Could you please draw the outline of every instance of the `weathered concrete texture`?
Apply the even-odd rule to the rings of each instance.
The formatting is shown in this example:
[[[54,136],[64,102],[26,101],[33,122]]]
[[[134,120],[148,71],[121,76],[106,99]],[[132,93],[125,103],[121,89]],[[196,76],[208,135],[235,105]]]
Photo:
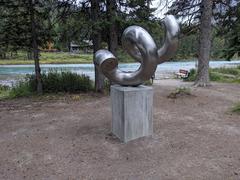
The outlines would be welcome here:
[[[111,92],[112,114],[112,131],[121,141],[126,142],[142,137],[152,135],[153,131],[153,120],[152,116],[153,106],[153,91],[152,87],[145,86],[131,87],[126,87],[117,85],[113,85],[111,88]]]

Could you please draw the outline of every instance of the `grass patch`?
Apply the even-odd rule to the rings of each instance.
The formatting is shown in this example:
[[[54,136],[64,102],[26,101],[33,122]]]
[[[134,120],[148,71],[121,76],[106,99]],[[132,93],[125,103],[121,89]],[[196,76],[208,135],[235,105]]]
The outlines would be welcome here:
[[[93,54],[87,54],[79,53],[81,54],[76,54],[65,52],[40,52],[40,56],[39,56],[41,65],[42,64],[76,64],[93,63]],[[27,56],[27,53],[22,51],[17,52],[19,53],[12,55],[14,56],[8,56],[8,59],[0,59],[0,65],[9,65],[28,64],[34,64],[34,60],[29,60]],[[135,62],[126,52],[121,49],[120,48],[117,52],[117,58],[120,62],[124,63]]]
[[[191,91],[191,89],[186,87],[179,87],[178,89],[177,87],[175,91],[170,93],[168,96],[168,98],[175,99],[179,97],[186,96],[192,96]]]
[[[236,67],[226,68],[219,68],[209,69],[209,73],[210,81],[218,82],[229,83],[240,83],[240,66]],[[195,69],[191,69],[189,75],[189,77],[184,80],[186,81],[195,81],[197,74],[197,73]]]
[[[93,55],[91,54],[74,54],[63,52],[41,52],[40,55],[40,63],[43,64],[75,64],[92,63],[93,57]],[[18,54],[8,59],[1,59],[0,61],[0,65],[7,65],[26,64],[34,64],[34,60],[28,60],[27,57],[26,53],[22,52],[19,52]]]
[[[3,85],[0,84],[0,100],[1,100],[5,99],[9,97],[10,87]]]
[[[238,103],[233,107],[232,112],[240,114],[240,102]]]
[[[20,81],[14,86],[13,86],[9,92],[9,98],[25,97],[26,97],[30,96],[34,94],[34,92],[30,84],[30,82],[26,81]]]

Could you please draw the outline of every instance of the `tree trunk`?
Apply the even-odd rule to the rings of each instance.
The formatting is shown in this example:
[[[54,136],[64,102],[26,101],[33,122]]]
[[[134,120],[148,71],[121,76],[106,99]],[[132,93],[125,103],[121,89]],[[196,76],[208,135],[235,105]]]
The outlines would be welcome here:
[[[210,57],[211,41],[211,31],[212,27],[211,22],[212,15],[213,1],[211,0],[202,0],[201,11],[201,18],[199,44],[198,64],[198,72],[197,77],[195,83],[196,86],[199,86],[204,87],[209,85],[209,61]]]
[[[98,50],[101,48],[101,31],[98,26],[97,28],[96,25],[94,25],[92,30],[93,30],[92,34],[93,44],[93,59],[96,52]],[[95,91],[98,92],[103,93],[104,91],[104,87],[105,83],[104,82],[105,78],[104,76],[99,69],[98,69],[95,64]],[[99,5],[98,0],[91,0],[91,16],[92,22],[96,22],[100,19],[98,19],[99,15]]]
[[[43,92],[41,76],[41,71],[39,61],[39,53],[37,40],[36,23],[34,8],[35,0],[29,0],[30,7],[30,11],[31,27],[32,46],[33,55],[35,66],[35,76],[37,84],[37,92],[40,94],[44,93]]]
[[[33,60],[33,53],[31,49],[29,51],[28,49],[27,56],[28,60]]]
[[[116,56],[118,44],[118,37],[117,30],[116,19],[116,15],[117,7],[116,0],[107,0],[107,7],[108,21],[110,22],[109,31],[108,47],[109,51],[110,51]]]

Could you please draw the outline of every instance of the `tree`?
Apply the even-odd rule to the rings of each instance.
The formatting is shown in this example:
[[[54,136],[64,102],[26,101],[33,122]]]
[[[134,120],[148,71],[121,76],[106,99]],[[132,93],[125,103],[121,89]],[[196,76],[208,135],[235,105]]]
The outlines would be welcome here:
[[[223,6],[229,5],[235,1],[233,0],[181,0],[179,1],[174,1],[170,9],[169,13],[174,14],[182,19],[183,23],[187,25],[185,29],[185,32],[199,32],[198,59],[198,74],[195,83],[196,86],[207,86],[209,83],[209,71],[208,73],[209,65],[210,53],[211,45],[212,37],[211,39],[213,17],[216,23],[221,17],[218,15],[221,10]]]
[[[34,8],[36,7],[35,0],[30,0],[28,1],[29,9],[30,20],[31,26],[31,39],[33,55],[34,59],[35,69],[35,76],[37,84],[37,92],[40,94],[42,94],[43,90],[41,76],[41,71],[39,61],[39,57],[38,40],[38,35],[36,29],[36,13]]]
[[[218,11],[217,16],[219,17],[217,20],[218,26],[220,27],[218,30],[218,35],[221,37],[225,37],[226,41],[226,47],[224,50],[224,52],[223,57],[224,57],[229,60],[235,56],[233,55],[237,55],[240,56],[240,2],[236,2],[238,1],[227,4],[225,4],[225,6],[221,8],[221,11]]]
[[[38,93],[42,94],[42,88],[41,71],[39,61],[39,47],[43,47],[48,43],[46,42],[52,41],[54,33],[53,30],[55,23],[59,16],[64,15],[65,11],[59,12],[64,8],[61,8],[67,4],[74,2],[74,0],[68,1],[48,0],[50,1],[38,0],[23,0],[19,1],[11,0],[1,0],[1,8],[3,11],[0,16],[0,25],[1,23],[0,32],[0,49],[4,52],[21,50],[25,50],[32,53],[34,61],[35,67],[36,89]]]
[[[213,1],[211,0],[202,0],[201,9],[200,28],[199,44],[198,57],[198,70],[197,77],[195,83],[195,85],[200,86],[204,86],[202,87],[209,85],[209,61],[210,57],[211,41],[211,31],[212,27],[211,23],[212,17],[212,13]]]
[[[46,11],[41,11],[44,3],[37,0],[29,0],[15,1],[11,0],[9,1],[3,1],[3,7],[6,8],[5,13],[2,17],[4,22],[1,29],[3,34],[1,38],[1,42],[5,45],[5,51],[11,47],[11,50],[17,51],[19,49],[25,49],[29,51],[33,52],[34,57],[35,69],[35,75],[37,87],[36,88],[38,93],[42,93],[42,86],[40,69],[39,62],[39,52],[38,47],[44,43],[49,36],[48,31],[46,31],[45,27],[42,22],[46,15]],[[12,33],[8,33],[11,28]]]
[[[108,45],[109,51],[110,51],[116,56],[117,53],[118,41],[117,22],[116,24],[117,14],[117,4],[116,0],[106,0],[107,15],[108,25],[108,35],[109,33],[108,41]]]
[[[99,1],[97,0],[91,0],[91,13],[92,27],[92,31],[93,49],[93,53],[94,54],[101,48],[101,28],[99,24],[101,22],[100,15],[100,8]],[[96,92],[101,92],[101,94],[104,90],[105,77],[104,76],[100,70],[100,68],[99,70],[95,64],[95,88]],[[93,59],[94,57],[95,56],[93,54]]]

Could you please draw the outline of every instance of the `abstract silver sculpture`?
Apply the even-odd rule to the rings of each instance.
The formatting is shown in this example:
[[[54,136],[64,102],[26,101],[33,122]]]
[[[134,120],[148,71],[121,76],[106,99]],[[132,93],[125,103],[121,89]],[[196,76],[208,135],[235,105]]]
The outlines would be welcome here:
[[[125,86],[137,86],[141,84],[145,81],[150,79],[155,72],[158,64],[162,63],[170,59],[175,53],[177,49],[178,41],[178,36],[180,31],[179,26],[176,20],[173,15],[169,15],[164,18],[163,23],[165,26],[165,40],[162,48],[158,49],[153,39],[149,33],[144,29],[139,26],[131,26],[127,28],[124,32],[122,36],[122,47],[137,61],[141,63],[139,69],[133,72],[125,72],[118,69],[118,62],[116,58],[110,51],[106,50],[100,50],[96,52],[94,62],[107,78],[109,78],[113,82]]]

